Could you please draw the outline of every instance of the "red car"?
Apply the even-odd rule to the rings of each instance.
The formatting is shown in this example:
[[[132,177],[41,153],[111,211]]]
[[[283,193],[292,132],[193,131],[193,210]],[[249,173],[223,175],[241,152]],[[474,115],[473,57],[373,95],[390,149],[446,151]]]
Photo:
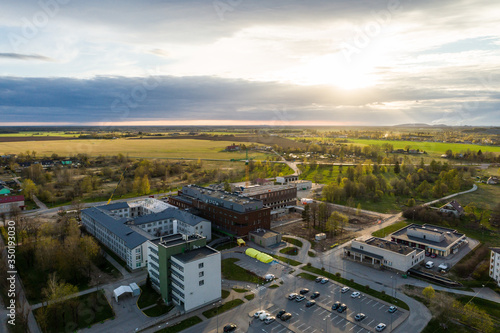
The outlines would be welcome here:
[[[434,253],[432,253],[430,257],[432,258],[436,258],[438,256]]]

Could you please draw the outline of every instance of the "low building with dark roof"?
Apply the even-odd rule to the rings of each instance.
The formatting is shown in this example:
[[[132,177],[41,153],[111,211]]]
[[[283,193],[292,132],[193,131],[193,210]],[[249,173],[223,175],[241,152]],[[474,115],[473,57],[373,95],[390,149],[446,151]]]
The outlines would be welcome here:
[[[344,257],[348,259],[378,268],[386,268],[406,273],[411,268],[417,265],[425,259],[425,254],[424,250],[414,248],[376,237],[369,237],[367,238],[360,238],[353,240],[349,246],[344,247]]]
[[[277,232],[271,230],[261,229],[257,229],[257,230],[249,232],[248,236],[249,240],[263,247],[268,247],[281,243],[281,234]]]
[[[464,214],[464,210],[462,206],[456,201],[452,200],[439,208],[439,211],[443,213],[456,215],[454,216],[459,217]]]
[[[430,253],[434,253],[441,256],[447,256],[457,252],[459,248],[466,241],[466,235],[453,229],[427,224],[422,225],[416,224],[411,224],[391,234],[391,241],[404,245],[424,250]]]

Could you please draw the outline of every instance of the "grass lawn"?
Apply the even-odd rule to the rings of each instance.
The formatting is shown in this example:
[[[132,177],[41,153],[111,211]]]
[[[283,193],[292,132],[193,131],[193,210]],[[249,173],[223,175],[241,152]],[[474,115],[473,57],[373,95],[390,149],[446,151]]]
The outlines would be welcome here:
[[[182,331],[190,327],[202,322],[202,319],[197,316],[193,316],[186,319],[176,324],[171,326],[155,332],[156,333],[177,333]]]
[[[122,276],[121,272],[116,269],[106,258],[103,258],[97,262],[96,265],[101,271],[114,277],[114,278],[118,278]]]
[[[323,276],[329,278],[359,291],[370,295],[395,305],[404,309],[409,310],[408,305],[404,302],[391,296],[384,293],[380,292],[359,284],[351,281],[314,267],[310,266],[305,266],[301,269],[317,274],[319,276]]]
[[[311,257],[316,257],[316,254],[314,252],[310,251],[308,251],[308,256]]]
[[[231,310],[231,309],[240,305],[244,303],[244,301],[240,299],[234,299],[215,308],[203,312],[203,314],[206,318],[210,318],[227,311]]]
[[[137,302],[137,306],[141,309],[151,305],[156,304],[158,300],[161,296],[150,286],[147,285],[147,284],[143,284],[145,285],[140,286],[141,290],[141,293]]]
[[[127,266],[126,262],[122,259],[115,253],[110,249],[104,245],[96,239],[95,239],[104,251],[116,261],[123,267],[128,271],[131,272],[130,268]]]
[[[244,293],[248,291],[247,289],[235,288],[233,288],[233,290],[239,293]]]
[[[222,289],[221,292],[221,296],[224,300],[226,298],[230,295],[230,291]]]
[[[275,289],[279,287],[279,285],[274,284],[270,286],[267,288],[274,289]]]
[[[381,229],[376,231],[372,233],[372,236],[383,238],[392,233],[408,225],[408,223],[404,221],[400,221]]]
[[[157,317],[167,313],[175,307],[172,305],[169,306],[165,304],[160,304],[162,305],[156,305],[148,309],[143,311],[143,313],[149,317]]]
[[[287,247],[282,249],[278,252],[285,254],[290,255],[297,255],[298,253],[298,248],[296,247]]]
[[[222,259],[222,274],[225,279],[239,281],[243,281],[257,284],[262,282],[265,280],[251,272],[246,270],[239,266],[234,263],[240,260],[239,259],[233,258]]]
[[[294,245],[298,247],[302,247],[303,245],[303,243],[299,240],[292,238],[286,237],[282,237],[282,240],[289,243]]]
[[[237,242],[231,241],[230,242],[219,245],[215,247],[216,250],[221,251],[233,248],[238,246]]]
[[[498,322],[500,319],[500,307],[498,303],[480,298],[476,297],[470,302],[474,304],[479,308],[487,312],[490,316],[495,317]],[[457,300],[464,304],[464,305],[471,300],[472,297],[468,296],[461,296],[456,298],[458,299]]]
[[[280,256],[279,256],[272,254],[268,254],[275,258],[283,262],[293,266],[297,266],[303,264],[300,262],[296,261],[292,259],[287,258]]]
[[[61,303],[57,310],[49,308],[47,316],[47,325],[43,325],[42,314],[46,307],[34,310],[35,315],[42,328],[46,326],[45,333],[71,332],[81,328],[85,328],[110,318],[114,317],[114,313],[103,293],[102,289],[101,291],[95,292],[78,297],[74,299],[65,301]],[[74,308],[70,304],[75,301],[79,302],[78,307]]]
[[[297,276],[304,278],[308,280],[315,281],[315,280],[317,277],[317,276],[307,273],[299,273]]]
[[[245,296],[244,297],[244,298],[250,301],[254,299],[255,297],[255,296],[253,293]]]

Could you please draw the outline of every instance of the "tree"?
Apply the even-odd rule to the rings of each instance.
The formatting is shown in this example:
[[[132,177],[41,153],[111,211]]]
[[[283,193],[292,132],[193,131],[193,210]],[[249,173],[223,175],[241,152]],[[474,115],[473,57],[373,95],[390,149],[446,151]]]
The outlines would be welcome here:
[[[400,172],[400,166],[398,161],[396,161],[394,167],[394,172],[395,174],[399,174]]]
[[[492,211],[490,221],[491,225],[495,226],[499,226],[500,224],[500,203],[496,205]]]
[[[407,206],[410,207],[411,207],[415,206],[416,203],[414,198],[410,198],[408,201]]]
[[[361,203],[358,203],[356,211],[356,216],[359,216],[361,213]]]
[[[336,211],[332,213],[328,219],[327,224],[327,230],[336,234],[339,229],[342,233],[343,232],[343,228],[347,225],[348,221],[348,217],[345,215],[337,211]]]
[[[424,288],[422,292],[423,296],[427,298],[428,300],[432,300],[435,296],[435,291],[431,285],[430,285],[425,288]]]
[[[22,183],[22,191],[23,195],[31,199],[33,199],[33,195],[36,195],[37,191],[37,188],[34,182],[30,179],[24,179]]]
[[[306,222],[307,227],[309,228],[310,218],[310,207],[307,203],[307,206],[306,204],[302,213],[302,218],[304,222]]]

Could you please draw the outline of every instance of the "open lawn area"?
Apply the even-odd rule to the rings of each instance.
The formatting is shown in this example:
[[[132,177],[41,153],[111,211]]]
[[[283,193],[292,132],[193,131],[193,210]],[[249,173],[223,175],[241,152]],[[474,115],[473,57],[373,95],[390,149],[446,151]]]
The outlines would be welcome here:
[[[381,229],[376,231],[372,233],[372,236],[383,238],[396,231],[408,225],[408,223],[404,221],[400,221]]]
[[[238,306],[244,303],[244,301],[240,299],[234,299],[215,308],[203,312],[203,315],[207,318],[211,318],[217,315],[230,310],[233,308]]]
[[[282,237],[282,241],[284,241],[294,245],[298,247],[302,247],[303,245],[303,243],[299,240],[294,238],[286,237]]]
[[[61,156],[68,156],[80,153],[86,154],[92,156],[106,155],[111,156],[117,155],[119,152],[132,158],[175,158],[196,159],[200,158],[215,159],[244,159],[246,152],[224,152],[225,147],[230,145],[234,142],[226,141],[215,141],[190,139],[162,140],[147,139],[139,140],[130,140],[123,138],[112,140],[88,140],[84,139],[72,140],[46,141],[12,142],[2,142],[3,153],[8,154],[16,154],[27,151],[36,151],[38,156],[51,156],[54,152]],[[260,152],[248,151],[249,157],[257,160],[268,160],[270,155]]]
[[[157,317],[167,313],[174,308],[174,305],[170,305],[163,304],[159,305],[156,305],[143,311],[143,313],[149,317]]]
[[[146,284],[140,286],[141,290],[141,293],[139,298],[137,302],[139,309],[141,309],[151,305],[156,304],[158,300],[161,296],[150,286]]]
[[[240,259],[232,258],[222,259],[222,274],[225,279],[239,281],[243,281],[257,284],[263,282],[264,280],[263,278],[259,277],[253,273],[235,264]]]
[[[45,333],[73,332],[81,328],[85,328],[108,319],[114,317],[114,313],[106,298],[102,291],[95,292],[68,300],[49,308],[45,307],[36,309],[34,313],[40,326]]]

